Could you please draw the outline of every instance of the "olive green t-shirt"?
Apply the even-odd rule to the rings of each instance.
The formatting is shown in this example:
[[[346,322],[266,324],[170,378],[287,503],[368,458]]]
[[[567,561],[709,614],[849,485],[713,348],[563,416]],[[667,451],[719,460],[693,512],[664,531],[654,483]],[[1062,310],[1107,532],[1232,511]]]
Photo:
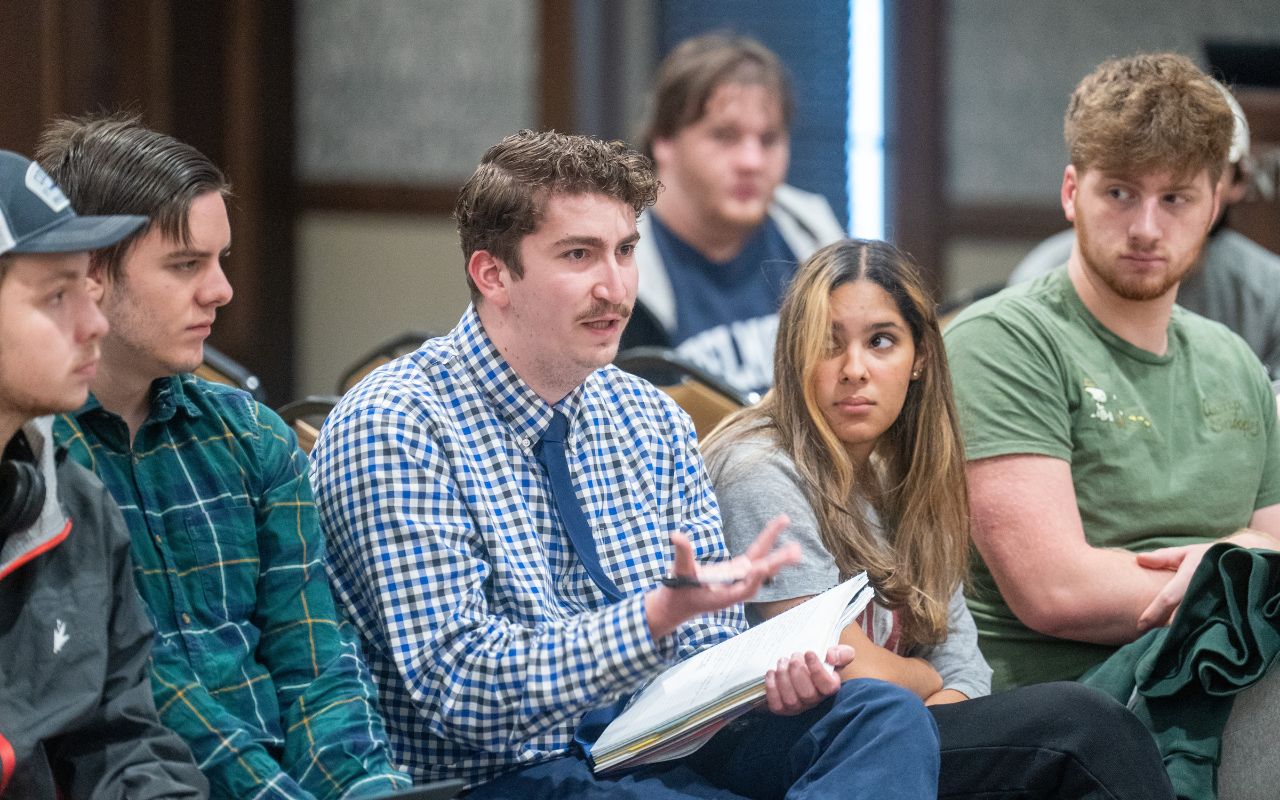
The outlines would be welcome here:
[[[1242,340],[1223,326],[1175,306],[1168,328],[1168,351],[1160,356],[1133,346],[1106,329],[1084,306],[1062,267],[1030,283],[1017,285],[970,307],[947,328],[945,338],[968,460],[1013,454],[1040,454],[1069,461],[1086,540],[1092,545],[1140,551],[1222,537],[1247,524],[1256,509],[1280,503],[1280,446],[1276,401],[1262,365]],[[993,669],[996,688],[1057,679],[1073,679],[1108,656],[1115,648],[1043,636],[1022,625],[1003,601],[986,567],[977,563],[969,605],[979,629],[981,647]]]

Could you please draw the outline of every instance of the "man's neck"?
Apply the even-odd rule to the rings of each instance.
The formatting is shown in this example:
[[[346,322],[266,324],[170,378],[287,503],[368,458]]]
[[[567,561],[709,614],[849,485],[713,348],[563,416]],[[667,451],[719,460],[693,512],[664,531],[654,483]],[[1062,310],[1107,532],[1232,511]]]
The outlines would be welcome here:
[[[498,313],[487,313],[491,310],[480,304],[476,311],[486,335],[512,370],[533,392],[550,405],[555,405],[586,379],[587,375],[581,376],[575,380],[573,376],[557,375],[538,360],[538,351],[536,347],[529,347],[532,337],[520,335],[519,331],[513,329]]]
[[[1068,274],[1073,286],[1085,307],[1105,327],[1122,339],[1136,347],[1158,355],[1165,355],[1168,347],[1168,327],[1177,291],[1176,285],[1160,297],[1149,300],[1128,300],[1117,295],[1093,272],[1086,267],[1077,247],[1073,251],[1068,264]]]
[[[739,254],[755,230],[705,219],[692,204],[672,191],[660,193],[652,211],[667,229],[711,262],[719,264],[728,262]]]
[[[103,408],[123,419],[127,426],[131,443],[150,412],[150,388],[157,376],[143,373],[109,358],[105,346],[98,374],[91,388],[96,398]]]

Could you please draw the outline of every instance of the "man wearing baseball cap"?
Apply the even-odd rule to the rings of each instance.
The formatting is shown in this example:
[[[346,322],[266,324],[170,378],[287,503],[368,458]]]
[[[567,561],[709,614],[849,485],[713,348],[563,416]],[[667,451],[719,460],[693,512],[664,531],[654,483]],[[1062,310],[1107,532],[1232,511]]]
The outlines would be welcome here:
[[[0,150],[0,463],[0,796],[28,798],[203,798],[207,784],[181,739],[161,725],[154,707],[147,669],[153,631],[134,588],[129,536],[118,508],[97,479],[53,446],[50,414],[74,409],[84,402],[97,367],[100,340],[108,328],[87,284],[90,250],[111,245],[145,224],[141,216],[78,217],[60,189],[38,165],[14,153]]]

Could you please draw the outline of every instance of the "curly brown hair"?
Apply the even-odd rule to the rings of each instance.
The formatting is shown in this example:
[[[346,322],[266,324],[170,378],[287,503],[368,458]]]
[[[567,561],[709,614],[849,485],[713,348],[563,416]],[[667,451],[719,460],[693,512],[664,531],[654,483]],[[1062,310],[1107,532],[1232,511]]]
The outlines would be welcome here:
[[[484,249],[503,262],[517,278],[523,276],[519,255],[519,241],[537,228],[549,194],[601,194],[630,206],[638,217],[642,210],[654,203],[659,186],[650,160],[619,141],[606,141],[586,136],[522,130],[491,147],[460,192],[453,212],[465,261],[474,253]],[[478,289],[468,274],[467,281],[473,302],[480,299]]]
[[[1127,176],[1168,170],[1186,178],[1207,169],[1212,183],[1216,183],[1224,168],[1234,125],[1232,112],[1215,82],[1186,57],[1172,53],[1138,55],[1105,61],[1081,81],[1072,94],[1064,119],[1064,135],[1071,163],[1080,171],[1093,169]]]

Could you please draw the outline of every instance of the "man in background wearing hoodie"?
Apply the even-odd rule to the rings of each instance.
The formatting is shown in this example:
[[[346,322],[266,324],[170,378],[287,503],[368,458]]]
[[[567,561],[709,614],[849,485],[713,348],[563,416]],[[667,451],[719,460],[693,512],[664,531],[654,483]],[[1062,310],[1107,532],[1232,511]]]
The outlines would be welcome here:
[[[822,246],[845,234],[824,197],[783,184],[789,161],[789,132],[794,103],[786,71],[775,54],[751,38],[712,34],[691,38],[678,45],[659,67],[640,146],[654,162],[663,190],[637,223],[642,244],[635,250],[640,294],[621,341],[621,349],[644,345],[665,346],[744,392],[763,392],[772,385],[773,352],[781,298],[798,264]]]

